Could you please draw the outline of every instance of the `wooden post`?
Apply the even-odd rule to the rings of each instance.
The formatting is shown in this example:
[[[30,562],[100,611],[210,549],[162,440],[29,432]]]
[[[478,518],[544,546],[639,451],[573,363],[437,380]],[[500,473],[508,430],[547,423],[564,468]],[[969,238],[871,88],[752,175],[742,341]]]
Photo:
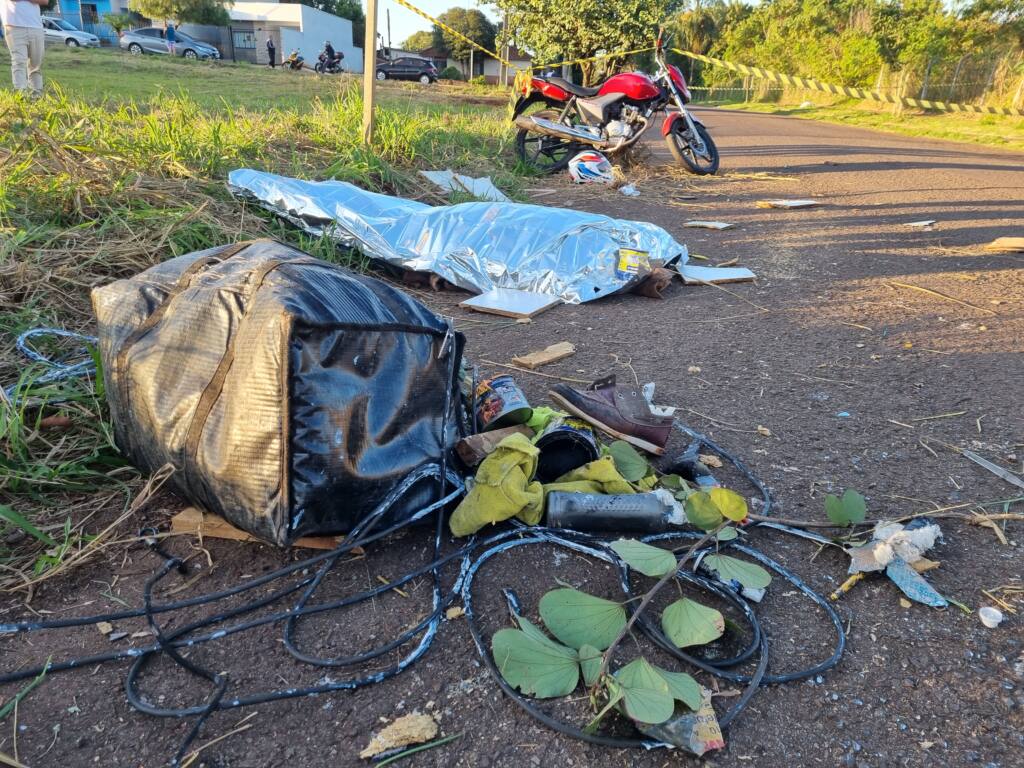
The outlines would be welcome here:
[[[367,144],[372,143],[374,127],[374,108],[376,73],[377,23],[377,0],[367,0],[366,7],[364,50],[363,117],[362,125],[363,129],[363,141]]]

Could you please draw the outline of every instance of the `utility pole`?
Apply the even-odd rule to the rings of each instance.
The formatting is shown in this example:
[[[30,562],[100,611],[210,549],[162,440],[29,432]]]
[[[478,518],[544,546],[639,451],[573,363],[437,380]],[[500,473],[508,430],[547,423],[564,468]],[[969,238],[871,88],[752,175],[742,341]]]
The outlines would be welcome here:
[[[393,47],[392,43],[390,21],[390,11],[389,7],[386,11],[387,38],[388,42],[388,47],[389,51]]]
[[[374,106],[376,75],[377,21],[378,0],[367,0],[366,11],[364,48],[363,117],[362,125],[364,143],[368,144],[372,143],[374,127]]]

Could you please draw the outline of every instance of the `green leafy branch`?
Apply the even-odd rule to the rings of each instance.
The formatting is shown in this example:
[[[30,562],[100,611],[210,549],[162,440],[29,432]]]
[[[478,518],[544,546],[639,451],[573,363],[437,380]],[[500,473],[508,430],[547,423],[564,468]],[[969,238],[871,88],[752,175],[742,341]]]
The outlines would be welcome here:
[[[672,719],[677,703],[691,710],[702,708],[706,693],[689,674],[662,669],[639,656],[613,672],[610,668],[616,651],[657,594],[702,547],[719,538],[730,522],[746,519],[746,503],[736,494],[719,489],[723,493],[706,493],[707,500],[718,512],[720,520],[679,557],[672,551],[630,539],[620,539],[609,546],[633,570],[658,580],[643,596],[629,620],[623,604],[568,587],[551,590],[541,598],[538,608],[544,626],[555,639],[528,619],[515,613],[516,628],[501,629],[492,638],[492,653],[498,669],[507,682],[525,694],[541,698],[566,697],[576,689],[582,676],[595,715],[586,730],[595,731],[604,717],[615,710],[630,718],[641,729]],[[681,596],[662,611],[661,626],[666,637],[679,648],[703,645],[720,639],[729,627],[720,611]],[[727,582],[735,581],[748,588],[765,588],[772,576],[759,566],[717,553],[705,556],[703,563]]]

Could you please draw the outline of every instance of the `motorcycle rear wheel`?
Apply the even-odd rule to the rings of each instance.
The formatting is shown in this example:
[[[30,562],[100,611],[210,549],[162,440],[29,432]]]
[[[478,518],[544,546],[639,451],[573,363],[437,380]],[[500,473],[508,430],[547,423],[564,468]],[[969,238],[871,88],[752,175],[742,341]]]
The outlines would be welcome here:
[[[720,162],[720,156],[716,145],[705,127],[699,123],[695,123],[696,130],[704,144],[707,152],[707,158],[696,152],[684,136],[684,130],[680,124],[683,120],[677,120],[673,128],[665,138],[670,151],[677,162],[685,167],[691,172],[698,175],[712,175],[717,172]]]
[[[544,174],[553,174],[563,170],[568,166],[570,160],[582,149],[581,145],[573,141],[531,132],[521,128],[516,135],[516,153],[520,162],[533,171]],[[560,112],[552,109],[530,113],[534,116],[557,121]]]

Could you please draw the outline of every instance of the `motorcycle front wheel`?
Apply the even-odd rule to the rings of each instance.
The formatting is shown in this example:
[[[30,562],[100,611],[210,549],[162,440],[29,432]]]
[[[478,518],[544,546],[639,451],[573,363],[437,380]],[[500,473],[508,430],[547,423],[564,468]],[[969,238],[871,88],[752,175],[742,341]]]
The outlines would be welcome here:
[[[571,160],[581,149],[581,145],[570,140],[540,134],[521,129],[516,134],[516,151],[519,161],[530,170],[544,174],[552,174],[565,169]],[[530,115],[554,121],[558,121],[559,111],[551,109],[534,112]]]
[[[720,162],[719,152],[713,140],[705,127],[699,123],[695,123],[695,127],[700,139],[703,143],[705,152],[701,153],[696,151],[689,140],[685,136],[685,123],[681,120],[677,120],[673,128],[665,138],[670,151],[677,162],[685,167],[691,172],[698,175],[712,175],[717,172]]]

